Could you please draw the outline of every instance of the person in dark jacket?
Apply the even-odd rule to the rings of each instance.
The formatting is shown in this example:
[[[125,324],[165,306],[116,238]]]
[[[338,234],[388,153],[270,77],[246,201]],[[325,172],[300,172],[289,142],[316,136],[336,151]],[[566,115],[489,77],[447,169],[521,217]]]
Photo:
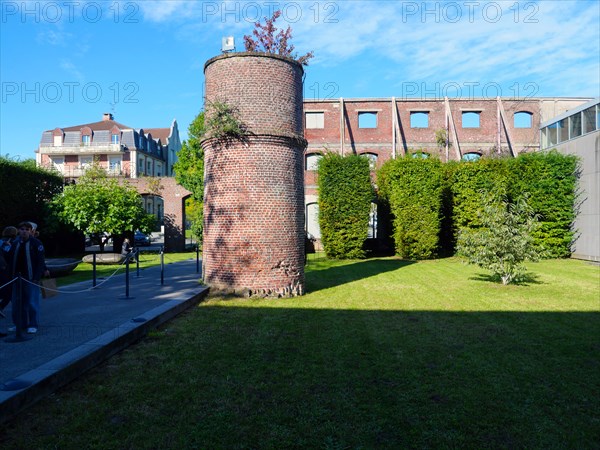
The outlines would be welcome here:
[[[8,254],[12,245],[12,243],[17,236],[17,227],[9,226],[4,228],[0,242],[0,318],[5,318],[3,311],[7,305],[11,302],[12,292],[12,284],[8,284],[11,281],[8,260]],[[0,336],[4,336],[5,333],[0,332]]]
[[[9,252],[9,261],[11,277],[19,276],[24,279],[21,283],[20,298],[16,298],[20,290],[13,288],[13,322],[31,334],[37,333],[39,326],[40,300],[41,296],[39,284],[43,275],[49,276],[45,263],[45,254],[43,244],[37,239],[32,236],[33,227],[30,222],[20,222],[18,228],[19,236],[14,242]],[[20,299],[20,311],[16,305]]]

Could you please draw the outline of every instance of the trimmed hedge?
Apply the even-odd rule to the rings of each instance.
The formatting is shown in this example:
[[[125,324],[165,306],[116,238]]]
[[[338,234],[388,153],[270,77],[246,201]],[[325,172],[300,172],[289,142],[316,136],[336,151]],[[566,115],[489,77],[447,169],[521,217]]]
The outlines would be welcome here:
[[[405,158],[388,161],[378,173],[378,184],[380,188],[380,203],[389,204],[393,219],[393,231],[396,253],[403,258],[422,259],[434,257],[441,253],[452,254],[459,229],[476,229],[482,226],[480,215],[482,208],[482,196],[490,192],[514,202],[527,194],[534,213],[540,215],[540,226],[533,234],[535,245],[543,249],[546,257],[569,257],[576,232],[572,228],[578,206],[577,183],[579,172],[577,157],[552,151],[548,152],[525,153],[516,158],[489,159],[485,158],[471,162],[452,162],[444,164],[436,160]]]
[[[577,186],[579,174],[579,159],[573,155],[564,155],[554,151],[548,152],[526,153],[513,160],[507,161],[510,173],[510,183],[508,187],[508,193],[514,200],[526,193],[530,193],[529,204],[540,218],[538,229],[533,233],[534,243],[544,249],[548,257],[569,257],[572,251],[572,247],[575,237],[573,226],[578,206]]]
[[[0,204],[0,227],[15,225],[24,220],[30,220],[36,222],[40,228],[45,228],[47,218],[46,205],[56,194],[61,192],[63,187],[63,177],[36,166],[33,160],[18,162],[0,156],[0,186],[2,193]]]
[[[442,163],[438,160],[406,157],[386,162],[378,174],[378,184],[383,201],[388,204],[393,218],[393,236],[396,253],[400,256],[407,259],[424,259],[433,258],[438,255],[441,229],[442,194],[444,185],[443,180]]]
[[[479,212],[482,208],[481,197],[484,192],[495,192],[500,197],[506,194],[508,181],[508,159],[489,159],[483,158],[477,161],[467,162],[454,162],[447,164],[449,173],[448,179],[450,192],[452,196],[452,203],[453,231],[455,238],[460,228],[477,228],[481,226],[481,221],[479,217]]]
[[[368,159],[355,155],[350,155],[345,157],[332,153],[327,153],[320,159],[318,169],[319,211],[319,223],[321,231],[321,239],[327,257],[336,259],[349,258],[362,258],[366,256],[363,246],[367,238],[370,209],[373,196]]]

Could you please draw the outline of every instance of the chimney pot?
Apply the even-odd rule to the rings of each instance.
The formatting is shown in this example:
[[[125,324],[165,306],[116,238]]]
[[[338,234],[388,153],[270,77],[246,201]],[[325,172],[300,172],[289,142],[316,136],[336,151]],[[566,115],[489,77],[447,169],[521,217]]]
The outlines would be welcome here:
[[[111,113],[104,113],[103,116],[103,121],[106,121],[113,120],[113,114]]]

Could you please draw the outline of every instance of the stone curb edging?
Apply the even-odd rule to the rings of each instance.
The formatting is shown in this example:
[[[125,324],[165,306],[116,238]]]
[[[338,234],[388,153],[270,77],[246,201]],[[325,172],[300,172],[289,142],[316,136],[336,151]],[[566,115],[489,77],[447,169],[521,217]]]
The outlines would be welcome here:
[[[11,381],[23,381],[31,384],[25,388],[13,391],[0,391],[0,424],[2,424],[19,413],[19,412],[72,381],[79,376],[145,336],[151,330],[170,320],[208,295],[209,288],[205,286],[183,292],[181,296],[163,304],[123,324],[28,372]]]

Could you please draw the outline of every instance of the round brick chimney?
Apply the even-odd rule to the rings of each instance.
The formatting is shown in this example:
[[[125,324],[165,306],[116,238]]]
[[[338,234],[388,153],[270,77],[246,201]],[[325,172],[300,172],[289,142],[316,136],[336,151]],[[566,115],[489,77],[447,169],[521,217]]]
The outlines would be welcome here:
[[[276,55],[253,52],[223,54],[207,61],[204,68],[205,78],[206,124],[214,104],[227,105],[246,130],[244,137],[224,139],[209,135],[202,143],[205,153],[204,195],[203,279],[211,288],[251,296],[287,297],[304,294],[304,219],[303,152],[306,146],[303,131],[302,65],[294,60]]]

